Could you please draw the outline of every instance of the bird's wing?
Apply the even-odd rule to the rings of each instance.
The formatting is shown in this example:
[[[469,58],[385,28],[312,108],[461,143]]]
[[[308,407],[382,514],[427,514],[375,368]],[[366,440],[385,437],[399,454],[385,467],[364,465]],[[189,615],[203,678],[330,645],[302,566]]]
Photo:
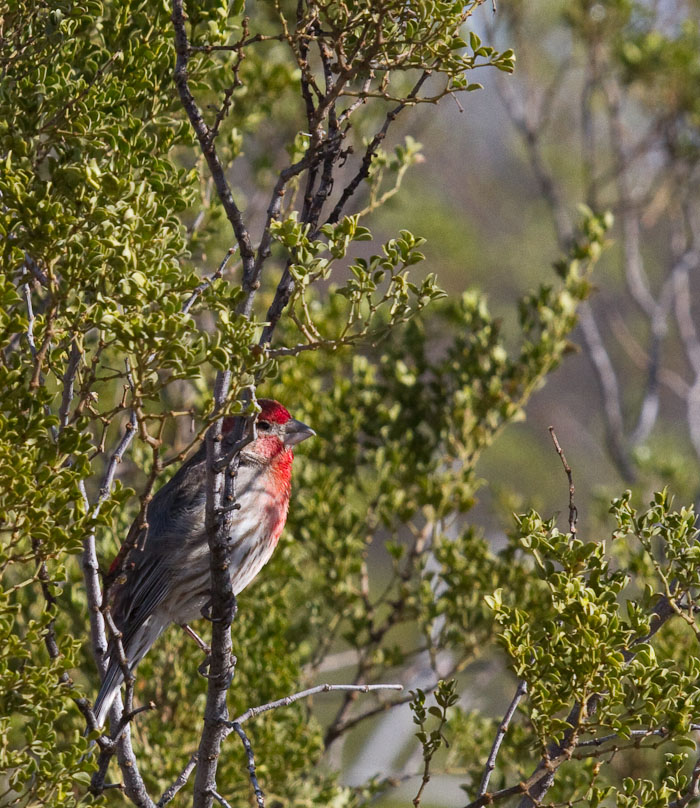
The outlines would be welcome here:
[[[202,530],[204,521],[203,504],[203,464],[197,455],[178,471],[170,481],[157,492],[149,506],[147,514],[148,530],[144,540],[130,551],[126,565],[124,582],[120,585],[115,594],[113,611],[117,625],[123,633],[125,646],[136,629],[149,615],[153,613],[168,595],[173,574],[177,569],[188,539],[195,533]]]

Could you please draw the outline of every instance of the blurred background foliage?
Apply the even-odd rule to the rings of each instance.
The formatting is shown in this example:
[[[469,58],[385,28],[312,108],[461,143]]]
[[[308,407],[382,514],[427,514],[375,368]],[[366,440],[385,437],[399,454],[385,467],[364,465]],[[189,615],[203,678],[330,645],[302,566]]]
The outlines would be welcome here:
[[[233,631],[238,664],[230,695],[231,715],[320,682],[402,682],[401,696],[324,695],[258,716],[247,727],[268,806],[403,805],[419,794],[423,805],[456,806],[477,798],[490,746],[519,677],[528,687],[500,752],[490,791],[527,781],[547,747],[569,749],[546,800],[555,804],[668,805],[697,789],[691,750],[700,705],[694,605],[699,582],[693,511],[680,506],[698,501],[700,346],[694,304],[699,248],[700,5],[626,0],[484,4],[408,3],[402,25],[431,26],[443,70],[427,79],[424,94],[447,97],[403,112],[372,162],[369,176],[336,226],[312,234],[299,222],[299,185],[288,190],[255,313],[261,323],[288,255],[300,293],[275,334],[271,354],[251,349],[260,327],[232,314],[241,295],[233,237],[171,81],[174,57],[169,6],[135,2],[12,3],[3,11],[0,59],[1,224],[3,240],[0,486],[2,524],[0,805],[126,804],[122,791],[88,792],[93,764],[74,697],[97,692],[79,553],[94,532],[104,570],[130,528],[149,480],[160,486],[211,419],[211,384],[216,369],[234,369],[231,403],[255,374],[263,379],[258,394],[276,397],[319,432],[298,454],[289,522],[272,562],[242,597]],[[308,149],[299,71],[278,28],[287,4],[188,3],[191,86],[210,121],[228,98],[215,145],[251,229],[260,231],[278,171]],[[172,783],[198,745],[206,688],[197,647],[172,628],[138,668],[136,700],[157,705],[133,724],[134,746],[147,786],[155,798]],[[334,180],[335,195],[345,187],[392,102],[381,96],[358,106]],[[231,735],[219,766],[220,791],[233,804],[254,804],[243,749]],[[136,439],[119,466],[117,486],[96,513],[102,474],[132,412],[138,424]],[[546,430],[553,424],[575,473],[578,537],[567,536],[567,482]],[[648,642],[644,641],[659,594],[668,596],[679,614]],[[351,12],[371,15],[372,3],[319,3],[330,26]],[[394,99],[407,96],[416,75],[402,68],[382,92]],[[241,58],[215,47],[258,33],[262,39]],[[285,353],[313,334],[320,350]],[[445,34],[472,10],[457,42]],[[582,704],[573,742],[566,717]],[[212,275],[186,314],[182,305]],[[47,635],[59,644],[56,659],[45,648]],[[186,787],[171,804],[191,801]]]

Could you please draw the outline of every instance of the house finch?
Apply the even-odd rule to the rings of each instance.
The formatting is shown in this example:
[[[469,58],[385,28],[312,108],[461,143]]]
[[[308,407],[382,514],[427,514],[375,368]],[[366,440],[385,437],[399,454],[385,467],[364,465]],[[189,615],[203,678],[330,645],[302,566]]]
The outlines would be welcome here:
[[[122,574],[113,588],[112,616],[122,635],[122,645],[132,671],[167,626],[173,622],[184,626],[202,615],[202,609],[210,602],[210,569],[208,541],[205,527],[206,481],[206,451],[203,445],[156,494],[147,509],[148,528],[145,539],[129,550]],[[260,399],[261,411],[257,417],[257,438],[241,451],[236,483],[236,498],[240,508],[234,512],[231,533],[233,541],[230,569],[234,594],[240,593],[253,579],[270,558],[286,521],[290,493],[293,446],[315,434],[311,428],[292,418],[286,408],[274,400]],[[106,674],[94,708],[98,724],[102,725],[124,677],[115,650],[112,646]],[[226,418],[223,425],[224,441],[232,442],[233,418]],[[112,565],[107,577],[119,571],[124,553],[122,548]]]

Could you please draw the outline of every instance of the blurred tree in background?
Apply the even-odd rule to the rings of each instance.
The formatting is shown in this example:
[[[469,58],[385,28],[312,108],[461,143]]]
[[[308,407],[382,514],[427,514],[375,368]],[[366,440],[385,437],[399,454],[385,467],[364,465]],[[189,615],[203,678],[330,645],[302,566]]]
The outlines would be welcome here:
[[[432,150],[439,149],[449,157],[417,168],[406,194],[424,197],[420,214],[413,213],[409,202],[395,205],[386,221],[422,222],[430,260],[441,267],[440,279],[449,291],[459,283],[465,249],[472,258],[469,277],[488,291],[494,311],[508,319],[509,296],[527,287],[542,254],[552,258],[569,240],[580,202],[615,213],[612,248],[605,253],[595,279],[597,293],[579,311],[580,325],[574,337],[582,352],[569,360],[529,411],[538,429],[516,428],[482,468],[490,477],[497,462],[513,489],[520,479],[502,468],[511,444],[531,453],[537,473],[528,492],[518,485],[518,494],[556,508],[549,448],[540,436],[555,421],[570,447],[577,446],[592,460],[578,469],[580,490],[634,484],[647,495],[659,485],[670,484],[691,502],[698,498],[697,413],[697,314],[693,306],[698,246],[698,70],[698,3],[684,2],[503,3],[496,15],[480,14],[478,30],[494,44],[506,43],[517,51],[517,69],[511,78],[483,74],[486,92],[475,95],[464,115],[453,105],[444,105],[442,119],[421,121],[418,137]],[[496,199],[497,215],[482,200]]]
[[[700,767],[691,751],[699,718],[696,517],[651,488],[667,482],[690,502],[697,498],[699,348],[691,296],[698,259],[698,8],[696,4],[617,2],[486,6],[428,2],[173,3],[11,3],[3,12],[0,35],[0,226],[3,238],[1,392],[0,805],[186,804],[205,768],[217,785],[194,791],[194,805],[252,805],[470,804],[688,805],[700,792]],[[289,522],[272,562],[242,596],[232,631],[237,663],[227,702],[238,727],[203,721],[209,683],[198,672],[202,653],[173,627],[139,666],[133,696],[152,710],[113,717],[112,740],[96,731],[90,709],[106,640],[100,577],[122,542],[143,524],[152,493],[223,414],[249,413],[254,388],[285,403],[320,434],[298,460]],[[573,391],[572,419],[599,414],[613,468],[636,490],[613,499],[610,522],[583,539],[575,510],[590,511],[589,484],[570,503],[565,533],[532,508],[514,519],[508,535],[491,542],[472,513],[480,485],[476,462],[568,352],[576,318],[601,396]],[[526,184],[512,154],[490,178],[456,144],[488,141],[480,99],[499,91],[544,204],[524,205]],[[532,500],[536,462],[504,441],[503,472],[524,502]],[[326,692],[261,712],[250,710],[326,682],[356,686],[401,683],[405,691]],[[566,503],[561,461],[549,447],[549,502]],[[474,283],[482,266],[494,267],[496,319]],[[481,93],[473,76],[513,72],[513,47],[525,69]],[[202,733],[218,733],[222,756],[195,760]],[[577,442],[573,474],[604,481]],[[433,272],[422,272],[423,250],[445,269],[445,295]],[[473,215],[461,222],[458,182],[463,175]],[[450,123],[462,111],[475,130]]]

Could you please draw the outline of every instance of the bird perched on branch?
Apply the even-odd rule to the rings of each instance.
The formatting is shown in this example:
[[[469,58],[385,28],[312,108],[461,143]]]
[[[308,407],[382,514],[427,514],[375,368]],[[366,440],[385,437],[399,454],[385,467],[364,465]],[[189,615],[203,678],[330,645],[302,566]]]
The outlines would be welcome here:
[[[168,625],[173,622],[184,626],[202,616],[202,611],[210,600],[210,568],[208,540],[205,525],[206,485],[206,451],[203,445],[156,494],[147,509],[147,534],[130,549],[127,542],[115,559],[107,577],[118,578],[111,587],[113,594],[111,614],[122,636],[122,645],[130,670],[134,669]],[[311,428],[292,418],[285,407],[273,400],[259,399],[261,410],[256,419],[257,437],[241,451],[236,482],[236,501],[240,507],[233,513],[231,530],[232,546],[230,569],[234,594],[240,593],[255,577],[270,558],[284,526],[288,511],[294,446],[315,434]],[[124,678],[123,669],[113,640],[110,646],[108,667],[94,709],[98,725],[102,725]],[[232,442],[233,418],[226,418],[223,425],[224,441]]]

